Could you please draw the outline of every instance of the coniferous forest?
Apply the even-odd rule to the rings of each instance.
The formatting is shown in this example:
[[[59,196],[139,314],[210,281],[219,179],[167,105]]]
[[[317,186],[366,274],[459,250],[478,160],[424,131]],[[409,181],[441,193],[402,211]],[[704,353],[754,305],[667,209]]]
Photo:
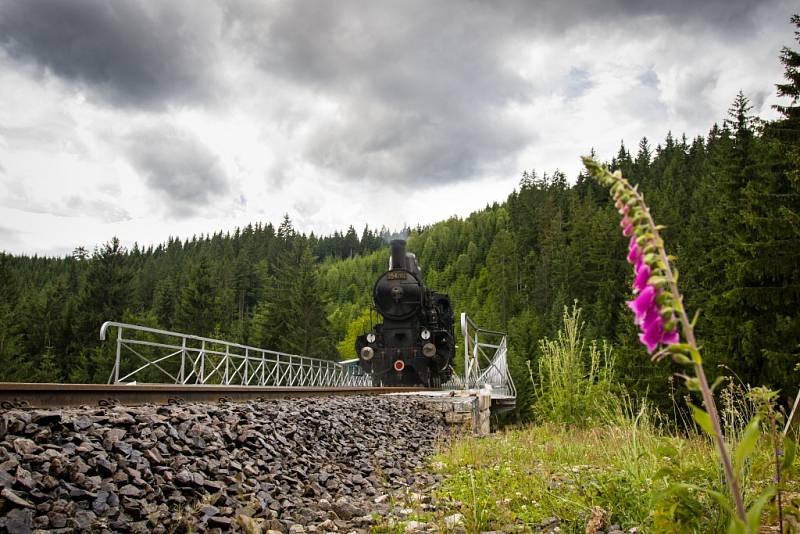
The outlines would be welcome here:
[[[79,248],[63,259],[0,254],[0,381],[105,382],[113,353],[97,339],[100,326],[106,319],[134,323],[329,359],[353,358],[353,338],[369,325],[372,283],[387,264],[389,230],[357,229],[322,237],[297,233],[288,216],[276,227],[262,222],[229,232],[124,249],[115,238],[91,251]],[[643,139],[634,147],[622,145],[607,163],[639,187],[663,231],[668,250],[675,255],[688,310],[699,311],[697,327],[710,373],[734,374],[746,384],[763,384],[795,396],[800,372],[800,53],[787,47],[781,53],[786,79],[777,83],[779,119],[767,122],[753,115],[747,94],[731,95],[731,105],[705,135],[692,138],[669,132],[661,139]],[[625,241],[619,237],[617,213],[606,191],[585,175],[569,177],[558,171],[529,170],[522,172],[518,188],[504,201],[463,218],[452,218],[430,226],[409,229],[409,250],[416,253],[428,285],[451,296],[458,312],[466,311],[481,325],[510,332],[511,364],[520,393],[518,404],[524,417],[531,391],[528,362],[536,363],[541,337],[555,335],[565,306],[581,306],[589,339],[607,339],[614,346],[616,374],[631,393],[665,399],[675,367],[667,361],[654,366],[642,348],[624,302],[630,298],[630,269],[625,260]]]

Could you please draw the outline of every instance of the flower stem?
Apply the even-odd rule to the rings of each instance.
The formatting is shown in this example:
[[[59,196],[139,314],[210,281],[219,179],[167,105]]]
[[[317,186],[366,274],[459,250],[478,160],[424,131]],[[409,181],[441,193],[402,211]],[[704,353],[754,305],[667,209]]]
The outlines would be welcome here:
[[[720,421],[713,394],[709,386],[701,359],[693,359],[696,378],[697,378],[705,407],[711,420],[714,432],[713,439],[722,462],[726,477],[726,481],[735,504],[736,514],[744,525],[748,526],[746,510],[737,479],[734,472],[729,453],[724,442]],[[677,309],[682,327],[681,331],[692,350],[699,353],[698,347],[691,322],[687,316],[683,302],[683,298],[677,287],[677,282],[674,275],[660,235],[642,195],[636,190],[630,187],[629,191],[634,194],[646,217],[659,251],[659,256],[664,265],[664,269],[670,289],[678,303]]]

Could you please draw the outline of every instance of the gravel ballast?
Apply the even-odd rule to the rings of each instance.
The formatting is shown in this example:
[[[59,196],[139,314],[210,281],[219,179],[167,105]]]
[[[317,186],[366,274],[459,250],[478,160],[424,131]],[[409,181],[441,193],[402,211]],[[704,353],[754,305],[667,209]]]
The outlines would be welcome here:
[[[401,488],[432,484],[432,477],[424,473],[425,458],[433,451],[436,441],[448,432],[443,422],[419,401],[408,397],[374,396],[345,396],[233,403],[4,411],[0,417],[0,530],[14,533],[91,531],[100,532],[261,532],[368,531],[376,516],[388,511],[385,497]]]

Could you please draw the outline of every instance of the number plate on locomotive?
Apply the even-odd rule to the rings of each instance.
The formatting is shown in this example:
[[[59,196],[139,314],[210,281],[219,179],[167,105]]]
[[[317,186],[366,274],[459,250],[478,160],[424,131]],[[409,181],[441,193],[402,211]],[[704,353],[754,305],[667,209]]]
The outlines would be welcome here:
[[[407,273],[404,271],[391,271],[387,273],[387,280],[405,280],[407,277]]]

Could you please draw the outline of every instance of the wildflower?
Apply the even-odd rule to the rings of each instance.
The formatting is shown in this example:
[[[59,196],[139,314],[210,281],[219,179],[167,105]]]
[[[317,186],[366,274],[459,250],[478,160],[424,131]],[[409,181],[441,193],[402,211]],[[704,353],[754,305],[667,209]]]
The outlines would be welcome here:
[[[632,264],[636,264],[638,260],[642,257],[642,253],[637,244],[635,237],[631,237],[629,245],[629,252],[627,257],[627,261]]]
[[[670,332],[666,332],[662,337],[662,344],[669,345],[676,344],[680,342],[680,337],[676,327]]]
[[[655,228],[647,212],[647,208],[637,190],[618,174],[608,174],[601,179],[601,183],[610,188],[615,200],[615,206],[622,217],[619,223],[624,236],[629,237],[627,261],[634,266],[633,294],[637,297],[626,303],[634,313],[634,320],[641,330],[639,338],[650,354],[660,345],[670,345],[680,343],[680,338],[676,325],[670,293],[664,293],[664,270],[660,257],[663,257],[663,250]]]
[[[629,237],[633,235],[634,229],[632,220],[631,220],[626,213],[621,220],[620,225],[623,229],[623,235]]]
[[[652,272],[649,266],[642,261],[637,264],[636,273],[633,285],[633,289],[636,294],[648,287],[647,283],[650,277]]]
[[[653,314],[653,310],[649,310],[648,315],[649,317],[641,324],[643,332],[639,336],[640,341],[646,346],[649,353],[652,353],[662,340],[664,333],[663,322],[657,310]]]
[[[665,345],[679,343],[679,335],[675,326],[675,318],[670,308],[662,307],[659,302],[660,289],[648,283],[651,277],[652,269],[640,258],[637,262],[636,276],[633,285],[634,293],[638,293],[636,298],[627,302],[628,307],[634,312],[635,322],[641,329],[639,340],[651,354],[660,344]]]
[[[647,314],[654,304],[656,296],[656,289],[652,286],[648,285],[642,290],[637,298],[631,301],[627,302],[627,304],[635,314],[635,321],[637,325],[642,325]]]

